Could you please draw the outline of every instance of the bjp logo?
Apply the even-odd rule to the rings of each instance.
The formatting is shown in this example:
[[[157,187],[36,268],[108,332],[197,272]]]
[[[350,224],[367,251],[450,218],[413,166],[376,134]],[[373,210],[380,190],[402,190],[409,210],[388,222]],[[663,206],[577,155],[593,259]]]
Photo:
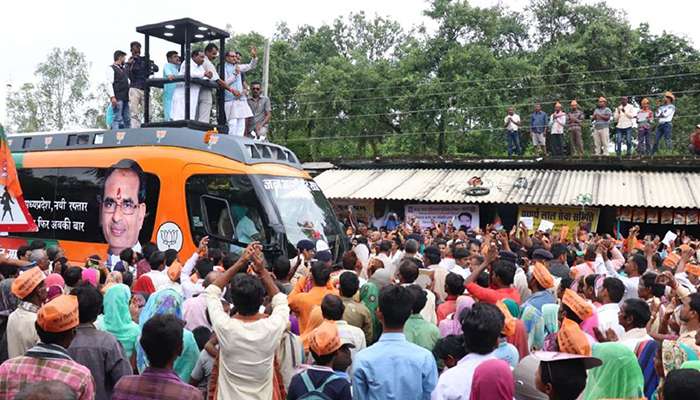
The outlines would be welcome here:
[[[126,135],[126,132],[124,131],[118,131],[115,133],[116,141],[117,139],[117,144],[121,144],[121,143],[124,139]]]
[[[162,243],[168,247],[172,247],[177,243],[179,235],[177,230],[161,230],[160,234]]]
[[[160,143],[162,139],[166,137],[167,133],[167,131],[165,130],[157,130],[156,132],[157,142]]]
[[[173,222],[168,221],[159,226],[156,237],[157,239],[157,245],[160,251],[164,251],[169,249],[173,249],[177,251],[181,250],[183,243],[183,234],[179,226]]]

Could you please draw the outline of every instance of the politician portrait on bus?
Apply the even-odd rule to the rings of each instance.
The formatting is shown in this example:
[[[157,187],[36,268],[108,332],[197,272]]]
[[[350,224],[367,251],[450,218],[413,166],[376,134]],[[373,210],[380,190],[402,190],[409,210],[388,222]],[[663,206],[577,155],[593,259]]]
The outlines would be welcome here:
[[[143,225],[147,210],[146,203],[146,188],[144,172],[137,162],[132,160],[124,159],[113,165],[107,171],[104,178],[103,191],[100,197],[100,222],[105,240],[109,247],[109,256],[117,256],[128,247],[140,252],[139,234]]]

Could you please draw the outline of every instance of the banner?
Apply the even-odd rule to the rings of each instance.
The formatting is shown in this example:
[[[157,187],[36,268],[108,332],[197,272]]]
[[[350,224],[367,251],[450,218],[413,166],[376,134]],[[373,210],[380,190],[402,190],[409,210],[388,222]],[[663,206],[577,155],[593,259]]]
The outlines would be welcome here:
[[[29,212],[24,199],[13,157],[12,157],[4,130],[0,124],[0,204],[2,207],[2,214],[0,218],[0,232],[36,232],[38,228]]]
[[[590,207],[583,209],[580,207],[563,207],[541,206],[520,206],[518,209],[518,222],[524,217],[533,219],[533,226],[539,227],[542,220],[554,223],[554,227],[552,233],[558,234],[564,225],[568,227],[567,238],[572,239],[575,231],[581,222],[586,222],[590,227],[591,232],[596,232],[600,211],[598,208]]]
[[[415,218],[420,224],[422,228],[430,228],[434,223],[450,224],[459,229],[463,226],[468,230],[480,227],[479,220],[479,207],[476,205],[452,204],[411,204],[405,206],[405,218],[407,222]]]
[[[368,225],[370,225],[374,216],[374,200],[352,199],[334,199],[330,201],[336,215],[341,221],[348,217],[349,207],[352,207],[354,217],[358,222],[362,222]]]

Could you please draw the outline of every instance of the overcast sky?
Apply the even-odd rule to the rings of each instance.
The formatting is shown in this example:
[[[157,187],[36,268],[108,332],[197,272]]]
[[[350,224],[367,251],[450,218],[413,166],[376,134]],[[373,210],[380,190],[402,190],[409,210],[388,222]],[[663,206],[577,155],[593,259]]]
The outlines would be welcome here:
[[[184,17],[190,17],[220,28],[231,24],[235,32],[241,33],[253,30],[268,36],[274,33],[277,22],[286,21],[292,29],[301,24],[317,25],[334,21],[337,16],[362,11],[370,15],[390,16],[407,27],[426,22],[422,14],[428,3],[423,0],[382,0],[322,1],[300,0],[293,1],[271,0],[237,1],[123,0],[116,3],[102,0],[39,1],[35,0],[5,1],[0,19],[0,39],[4,62],[0,63],[0,122],[6,122],[5,99],[8,83],[15,88],[32,79],[36,66],[53,47],[66,48],[72,46],[85,53],[90,64],[92,82],[96,85],[104,80],[103,71],[112,61],[112,54],[115,49],[121,49],[128,52],[128,43],[133,40],[142,41],[143,37],[135,32],[136,26]],[[700,42],[700,24],[696,21],[700,7],[695,0],[618,0],[610,4],[627,12],[633,25],[648,21],[654,34],[664,30],[689,37],[696,45]],[[152,41],[154,58],[162,67],[162,61],[156,56],[172,48],[157,39]],[[519,11],[527,4],[528,0],[504,0],[499,2]],[[497,4],[498,0],[476,0],[471,3],[483,6]]]

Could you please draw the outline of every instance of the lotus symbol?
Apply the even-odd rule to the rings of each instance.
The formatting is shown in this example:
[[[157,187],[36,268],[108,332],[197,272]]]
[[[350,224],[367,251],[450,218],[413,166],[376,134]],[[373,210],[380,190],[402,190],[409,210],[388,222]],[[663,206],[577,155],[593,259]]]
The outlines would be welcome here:
[[[161,235],[161,239],[164,245],[171,247],[176,245],[178,238],[178,232],[175,228],[174,230],[161,230],[160,235]]]

